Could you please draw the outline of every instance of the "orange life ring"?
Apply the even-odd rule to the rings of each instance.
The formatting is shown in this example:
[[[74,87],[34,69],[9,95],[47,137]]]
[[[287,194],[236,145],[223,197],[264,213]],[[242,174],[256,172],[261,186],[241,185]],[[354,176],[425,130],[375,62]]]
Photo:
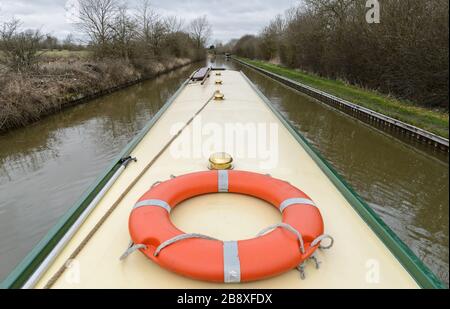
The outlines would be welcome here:
[[[132,211],[129,221],[129,231],[134,244],[142,244],[140,251],[153,261],[166,269],[184,276],[204,281],[233,283],[254,281],[269,278],[286,272],[293,269],[312,256],[319,246],[316,240],[324,233],[324,224],[320,211],[305,193],[284,181],[260,174],[240,171],[209,171],[185,175],[162,183],[145,193]],[[237,242],[224,242],[217,240],[199,238],[195,235],[187,235],[175,227],[170,219],[170,211],[185,200],[198,196],[217,192],[227,192],[252,196],[263,200],[277,207],[282,213],[284,227],[292,229],[276,228],[271,232],[250,240],[244,240]],[[160,250],[162,244],[164,249]]]

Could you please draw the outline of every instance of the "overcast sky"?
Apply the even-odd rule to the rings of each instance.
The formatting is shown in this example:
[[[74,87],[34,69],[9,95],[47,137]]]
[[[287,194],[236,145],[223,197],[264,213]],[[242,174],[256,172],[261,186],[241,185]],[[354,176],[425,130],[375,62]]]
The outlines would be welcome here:
[[[276,15],[299,3],[301,0],[152,0],[152,6],[163,15],[176,15],[182,18],[186,24],[196,16],[207,15],[213,27],[213,40],[219,40],[226,42],[234,38],[238,38],[245,34],[256,34]],[[14,16],[22,21],[24,28],[38,28],[59,38],[64,38],[68,33],[75,32],[76,28],[66,16],[66,6],[68,2],[77,0],[0,0],[0,20],[8,19]],[[126,1],[131,8],[138,5],[139,0]]]

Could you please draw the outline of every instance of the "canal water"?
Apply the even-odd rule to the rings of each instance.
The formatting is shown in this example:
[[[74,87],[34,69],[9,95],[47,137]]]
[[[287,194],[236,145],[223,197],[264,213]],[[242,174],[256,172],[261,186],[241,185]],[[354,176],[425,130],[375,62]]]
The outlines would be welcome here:
[[[26,255],[70,207],[157,111],[176,90],[189,74],[205,63],[198,63],[157,78],[66,110],[31,126],[0,136],[0,280],[4,278]],[[218,59],[213,65],[242,70],[276,106],[344,177],[387,223],[440,278],[448,284],[449,196],[449,172],[448,155],[422,148],[414,148],[368,126],[238,64]]]

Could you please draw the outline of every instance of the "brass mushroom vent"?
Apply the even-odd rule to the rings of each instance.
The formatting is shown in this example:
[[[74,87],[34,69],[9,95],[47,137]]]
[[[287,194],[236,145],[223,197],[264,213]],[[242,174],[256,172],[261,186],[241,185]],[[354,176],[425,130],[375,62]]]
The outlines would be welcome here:
[[[233,159],[231,155],[227,153],[223,152],[218,152],[220,153],[215,153],[210,156],[209,161],[209,169],[212,170],[228,170],[233,169]]]
[[[220,90],[217,90],[214,95],[214,100],[219,101],[224,100],[225,96],[224,95]]]

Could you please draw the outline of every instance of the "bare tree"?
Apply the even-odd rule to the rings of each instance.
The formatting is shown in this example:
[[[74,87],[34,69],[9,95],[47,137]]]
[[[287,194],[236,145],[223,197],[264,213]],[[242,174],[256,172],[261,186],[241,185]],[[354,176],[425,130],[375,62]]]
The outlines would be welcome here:
[[[3,24],[0,29],[0,53],[2,53],[2,57],[0,57],[0,61],[5,65],[11,69],[20,72],[27,70],[36,66],[42,53],[40,52],[42,43],[43,36],[39,30],[32,30],[20,31],[20,21],[16,19],[12,19],[12,20]]]
[[[250,59],[259,58],[260,54],[260,40],[259,38],[254,36],[255,35],[246,35],[237,41],[233,49],[233,53]]]
[[[208,20],[206,14],[205,16],[194,19],[190,24],[189,29],[190,34],[192,38],[195,42],[197,48],[203,48],[208,42],[212,34],[212,28]]]
[[[47,34],[44,39],[42,43],[42,48],[51,50],[56,49],[60,46],[59,42],[57,38],[51,35]]]
[[[269,60],[277,58],[279,56],[278,53],[279,52],[285,26],[285,19],[279,14],[274,20],[272,20],[268,26],[264,28],[260,36],[262,41],[261,48],[262,46],[261,52],[262,56],[265,60]]]
[[[0,30],[1,40],[3,41],[9,39],[10,39],[17,33],[20,26],[20,21],[17,19],[13,18],[13,19],[2,24]]]
[[[156,21],[160,19],[160,17],[152,8],[149,0],[143,0],[137,10],[136,19],[138,27],[138,35],[140,40],[147,42],[149,42],[152,35],[153,26]]]
[[[383,0],[380,24],[367,24],[365,1],[355,0],[303,0],[304,5],[300,5],[288,11],[282,20],[277,17],[258,37],[244,36],[238,41],[234,49],[236,53],[249,58],[255,57],[267,60],[278,56],[281,63],[289,67],[298,68],[332,78],[341,78],[351,83],[370,88],[416,102],[422,105],[448,107],[449,53],[448,43],[449,27],[449,0],[431,0],[427,1],[407,0]]]
[[[169,16],[165,18],[165,24],[168,32],[171,33],[176,33],[182,31],[184,22],[176,16]]]
[[[201,52],[197,52],[197,46],[202,44],[194,43],[194,38],[183,31],[184,24],[183,20],[175,16],[163,17],[155,11],[151,5],[149,0],[142,0],[135,15],[138,29],[138,35],[136,45],[139,50],[139,58],[164,58],[172,56],[181,57],[188,57],[197,59],[201,58]],[[205,34],[204,30],[201,30],[202,37]]]
[[[152,8],[148,0],[143,0],[140,7],[136,18],[139,31],[139,37],[144,46],[145,53],[148,49],[155,55],[160,57],[164,43],[166,37],[169,32],[168,26],[166,22],[163,17],[156,13]]]
[[[114,54],[119,54],[123,59],[129,60],[133,49],[133,42],[137,35],[137,24],[136,20],[128,15],[128,9],[126,5],[121,5],[118,9],[116,16],[111,27],[112,31],[112,37],[114,49]]]
[[[62,43],[62,47],[67,50],[71,50],[75,48],[76,47],[75,40],[73,34],[68,34],[65,39],[64,39]]]
[[[119,6],[117,0],[80,0],[80,27],[89,37],[92,43],[97,49],[98,55],[103,56],[107,53],[107,49],[113,35],[113,31],[112,27],[119,11]]]

